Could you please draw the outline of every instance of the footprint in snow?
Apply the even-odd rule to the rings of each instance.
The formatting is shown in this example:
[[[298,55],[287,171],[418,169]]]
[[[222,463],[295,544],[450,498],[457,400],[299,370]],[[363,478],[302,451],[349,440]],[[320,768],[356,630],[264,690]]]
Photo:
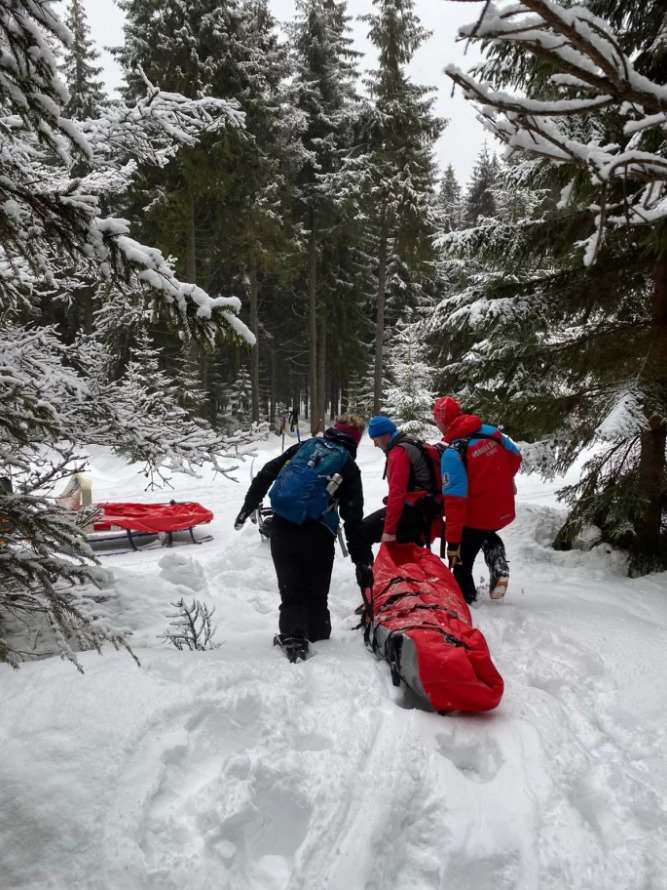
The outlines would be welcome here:
[[[496,890],[516,890],[521,884],[523,867],[518,853],[511,853],[477,857],[468,859],[458,854],[443,876],[441,885],[449,890],[471,890],[471,888],[492,887]]]
[[[436,737],[439,752],[448,760],[467,778],[480,784],[485,784],[493,780],[505,762],[501,749],[493,739],[482,739],[465,744],[455,742],[452,737],[439,733]]]
[[[311,806],[287,782],[287,776],[265,775],[255,777],[254,785],[250,789],[251,800],[240,811],[228,817],[220,824],[214,844],[218,849],[221,844],[229,851],[234,851],[235,866],[245,872],[260,863],[267,856],[284,857],[289,860],[294,856],[306,837],[311,815]],[[206,839],[211,843],[213,838]]]

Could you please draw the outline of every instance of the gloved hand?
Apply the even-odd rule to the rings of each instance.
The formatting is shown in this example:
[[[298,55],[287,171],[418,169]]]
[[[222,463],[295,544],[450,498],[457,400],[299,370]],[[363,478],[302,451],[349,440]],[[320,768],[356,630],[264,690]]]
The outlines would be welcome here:
[[[371,565],[357,565],[355,569],[356,580],[362,592],[372,587],[374,580],[373,573]]]
[[[461,543],[447,543],[447,556],[449,568],[452,569],[461,562]]]
[[[239,513],[234,523],[234,530],[240,530],[250,516],[250,512],[242,509]]]

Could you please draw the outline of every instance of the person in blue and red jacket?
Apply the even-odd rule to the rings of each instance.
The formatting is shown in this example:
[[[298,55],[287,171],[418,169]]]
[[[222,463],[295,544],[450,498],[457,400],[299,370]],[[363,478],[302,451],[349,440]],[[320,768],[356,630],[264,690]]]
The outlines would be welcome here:
[[[521,464],[521,453],[513,441],[494,426],[484,424],[478,415],[463,414],[459,402],[450,396],[444,396],[434,404],[434,421],[443,435],[441,466],[448,562],[467,602],[472,603],[478,598],[472,572],[475,559],[481,549],[490,572],[490,595],[492,599],[502,599],[507,589],[509,574],[504,545],[497,532],[515,519],[515,491],[514,478]]]

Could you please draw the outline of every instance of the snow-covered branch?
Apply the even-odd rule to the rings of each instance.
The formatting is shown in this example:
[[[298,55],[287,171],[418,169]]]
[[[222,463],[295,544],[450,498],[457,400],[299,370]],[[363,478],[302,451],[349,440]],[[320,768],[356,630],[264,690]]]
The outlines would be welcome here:
[[[53,0],[0,0],[0,430],[0,660],[16,665],[24,656],[16,647],[16,624],[49,636],[49,648],[76,663],[76,652],[108,642],[123,647],[125,631],[104,618],[94,588],[98,571],[80,525],[47,496],[58,479],[82,467],[75,451],[78,443],[98,442],[146,462],[147,472],[162,475],[163,468],[191,472],[207,460],[227,473],[231,460],[221,461],[239,446],[239,438],[224,437],[180,408],[174,389],[158,396],[154,381],[132,379],[132,361],[121,360],[112,375],[98,366],[114,348],[95,326],[95,309],[102,306],[101,323],[111,317],[126,335],[134,320],[149,310],[185,327],[184,340],[198,333],[213,340],[218,330],[254,344],[254,337],[239,318],[240,302],[236,297],[215,297],[175,276],[173,261],[133,238],[128,221],[114,216],[108,207],[119,206],[140,168],[168,163],[180,148],[194,146],[204,135],[243,125],[243,116],[233,102],[210,98],[194,100],[158,90],[145,80],[146,94],[131,106],[118,101],[93,108],[100,116],[77,124],[63,115],[68,93],[57,73],[57,45],[71,43],[71,36],[55,13]],[[93,346],[87,351],[85,337],[69,341],[56,326],[48,326],[64,305],[81,310]],[[123,340],[126,351],[137,339],[128,335]]]
[[[5,274],[0,274],[0,308],[15,304],[22,290],[8,271],[25,262],[35,276],[51,282],[64,253],[85,274],[124,282],[134,272],[139,280],[184,315],[188,302],[195,304],[197,319],[212,320],[252,345],[254,337],[238,317],[240,302],[235,298],[211,298],[203,289],[179,281],[158,249],[146,247],[129,237],[129,225],[123,220],[105,216],[100,198],[128,190],[139,164],[165,165],[182,146],[194,146],[204,134],[229,126],[242,127],[244,117],[234,102],[209,97],[191,100],[177,94],[161,92],[145,79],[146,94],[130,107],[119,101],[108,105],[100,117],[77,124],[61,115],[61,107],[68,94],[56,71],[56,59],[48,41],[70,41],[69,33],[45,0],[34,0],[26,5],[0,0],[0,173],[0,264]]]
[[[466,97],[478,103],[481,122],[513,152],[524,152],[587,169],[593,183],[601,188],[597,246],[604,225],[652,223],[667,216],[667,160],[665,156],[667,125],[667,86],[655,83],[637,71],[631,58],[625,55],[609,24],[582,6],[566,8],[552,0],[524,0],[515,4],[487,3],[479,20],[461,30],[461,37],[510,45],[538,56],[555,70],[549,82],[555,95],[522,96],[501,91],[450,64],[445,71],[463,90]],[[624,121],[621,142],[609,145],[577,139],[571,121],[591,114],[620,116]],[[607,208],[607,188],[621,181],[638,186]],[[595,248],[586,257],[590,260],[596,252]]]

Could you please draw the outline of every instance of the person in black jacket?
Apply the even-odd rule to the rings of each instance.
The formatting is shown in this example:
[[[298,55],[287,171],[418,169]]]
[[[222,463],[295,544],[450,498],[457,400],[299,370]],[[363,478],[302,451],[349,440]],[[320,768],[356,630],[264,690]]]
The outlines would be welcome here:
[[[302,659],[307,652],[308,643],[330,638],[331,629],[328,596],[333,566],[335,535],[330,515],[327,522],[320,520],[297,524],[275,514],[272,519],[270,543],[281,599],[278,635],[274,641]],[[326,430],[323,437],[346,447],[350,456],[341,469],[342,480],[335,494],[334,509],[339,509],[343,521],[349,553],[356,567],[357,580],[362,589],[372,582],[372,551],[361,532],[363,513],[363,495],[360,471],[355,461],[357,448],[364,428],[363,420],[354,415],[343,415],[336,420],[334,427]],[[293,446],[281,455],[265,464],[251,484],[234,526],[238,531],[259,505],[283,467],[309,440]]]

